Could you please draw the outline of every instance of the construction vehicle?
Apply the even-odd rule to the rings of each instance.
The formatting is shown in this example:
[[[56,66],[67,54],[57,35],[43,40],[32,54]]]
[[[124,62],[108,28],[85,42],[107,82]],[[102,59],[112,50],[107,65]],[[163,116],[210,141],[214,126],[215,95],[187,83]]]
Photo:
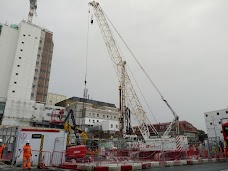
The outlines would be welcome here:
[[[90,160],[86,157],[87,155],[88,154],[97,154],[98,144],[99,139],[94,138],[90,139],[87,133],[81,129],[77,127],[75,120],[74,114],[73,110],[69,110],[64,120],[62,120],[64,112],[60,109],[59,113],[53,112],[51,116],[51,124],[63,129],[67,132],[68,132],[67,139],[67,146],[66,155],[67,159],[74,159],[77,161],[84,161],[84,160],[88,161]],[[72,125],[68,122],[70,118],[73,125]],[[73,134],[75,136],[72,136],[72,132]]]
[[[67,115],[63,122],[64,126],[64,130],[68,131],[69,135],[73,132],[75,136],[76,144],[77,145],[82,145],[82,144],[86,145],[86,144],[88,137],[87,133],[81,129],[76,126],[76,124],[73,110],[70,110]],[[73,125],[72,126],[69,122],[69,118],[71,117],[71,120]],[[70,137],[68,136],[68,143]]]
[[[137,141],[131,142],[135,148],[140,148],[141,150],[158,151],[184,151],[187,147],[187,137],[185,136],[179,135],[178,121],[179,117],[174,111],[148,75],[139,62],[128,47],[124,41],[123,41],[134,58],[139,65],[142,70],[161,97],[161,98],[172,112],[174,116],[173,120],[167,128],[163,135],[160,135],[154,126],[150,122],[143,108],[135,90],[128,74],[126,70],[126,61],[124,61],[120,50],[117,44],[109,25],[108,21],[110,22],[114,29],[122,40],[122,38],[105,13],[98,2],[94,1],[89,3],[92,8],[94,16],[95,16],[102,35],[107,49],[110,57],[113,62],[115,70],[117,74],[120,85],[120,121],[120,129],[123,138],[130,138],[131,134],[129,130],[131,119],[130,115],[133,115],[136,119],[138,123],[138,128],[141,134],[143,139],[141,142]],[[177,136],[173,137],[169,135],[173,126],[177,126]],[[93,19],[91,19],[91,24],[94,24]],[[152,131],[155,136],[151,136],[151,131]]]

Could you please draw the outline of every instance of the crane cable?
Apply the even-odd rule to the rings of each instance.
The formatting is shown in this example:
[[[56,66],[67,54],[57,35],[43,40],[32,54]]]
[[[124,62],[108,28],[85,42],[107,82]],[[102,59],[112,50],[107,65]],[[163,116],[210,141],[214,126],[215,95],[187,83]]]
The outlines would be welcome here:
[[[108,19],[108,20],[114,29],[117,33],[120,38],[123,42],[125,46],[126,46],[130,53],[133,57],[141,69],[149,80],[156,90],[163,100],[164,98],[164,97],[161,92],[153,81],[145,70],[142,66],[141,64],[134,54],[129,47],[120,34],[109,18],[104,12],[105,17]]]
[[[90,18],[90,9],[89,7],[88,14],[88,22],[87,31],[87,35],[86,50],[86,57],[85,61],[86,59],[85,63],[86,62],[85,66],[86,64],[85,69],[85,82],[84,80],[85,87],[85,91],[86,89],[87,80],[88,68],[88,57],[89,43],[89,30],[90,26],[89,28],[90,23],[89,20],[90,22],[89,16]]]

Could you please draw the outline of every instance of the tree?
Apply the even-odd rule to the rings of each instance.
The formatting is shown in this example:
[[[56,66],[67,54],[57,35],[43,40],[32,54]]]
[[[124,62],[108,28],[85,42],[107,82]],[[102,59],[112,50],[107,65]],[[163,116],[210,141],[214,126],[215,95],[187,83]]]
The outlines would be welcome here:
[[[198,130],[199,136],[199,141],[204,142],[204,140],[208,138],[207,134],[202,130]]]

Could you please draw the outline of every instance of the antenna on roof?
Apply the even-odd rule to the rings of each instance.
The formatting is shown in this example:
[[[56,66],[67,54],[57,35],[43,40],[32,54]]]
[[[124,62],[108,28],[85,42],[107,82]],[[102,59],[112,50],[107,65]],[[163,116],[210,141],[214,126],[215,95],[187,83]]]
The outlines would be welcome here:
[[[35,14],[37,16],[36,10],[37,8],[37,0],[30,0],[30,8],[28,16],[28,21],[26,22],[31,23],[32,23],[33,15]]]

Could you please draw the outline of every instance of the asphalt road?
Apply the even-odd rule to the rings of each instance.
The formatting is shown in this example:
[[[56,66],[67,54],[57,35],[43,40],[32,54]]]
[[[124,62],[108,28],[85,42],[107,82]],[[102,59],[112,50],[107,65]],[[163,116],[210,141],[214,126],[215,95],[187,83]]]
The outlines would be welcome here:
[[[188,166],[178,166],[172,167],[156,168],[145,169],[142,171],[228,171],[228,162],[224,163],[218,163],[204,164]],[[22,170],[22,168],[12,168],[8,167],[6,168],[0,168],[0,171],[7,171]],[[30,170],[34,171],[42,171],[42,169],[41,169],[40,169],[35,168]],[[58,170],[60,171],[62,169]]]
[[[188,166],[178,166],[172,167],[158,168],[146,169],[143,171],[228,171],[228,162],[224,162],[226,163],[216,163],[204,164]]]

